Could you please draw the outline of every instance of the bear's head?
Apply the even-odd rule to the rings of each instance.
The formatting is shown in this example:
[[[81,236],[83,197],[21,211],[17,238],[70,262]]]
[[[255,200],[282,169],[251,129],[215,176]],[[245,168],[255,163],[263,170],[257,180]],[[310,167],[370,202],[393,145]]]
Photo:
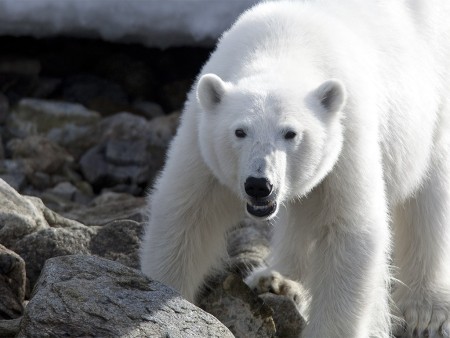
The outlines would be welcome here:
[[[200,78],[197,87],[197,98],[201,109],[199,119],[199,145],[205,162],[219,181],[237,194],[246,204],[246,210],[249,215],[258,219],[269,219],[275,215],[282,204],[305,195],[328,174],[338,159],[343,144],[342,110],[346,100],[346,93],[343,85],[340,81],[332,79],[315,86],[299,86],[295,88],[285,88],[281,85],[253,79],[247,79],[234,83],[223,81],[218,75],[206,74]]]

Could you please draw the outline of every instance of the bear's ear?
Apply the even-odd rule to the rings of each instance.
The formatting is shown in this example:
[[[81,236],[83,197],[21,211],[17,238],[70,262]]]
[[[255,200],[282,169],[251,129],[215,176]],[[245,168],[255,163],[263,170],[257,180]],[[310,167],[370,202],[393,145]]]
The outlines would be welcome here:
[[[221,101],[226,91],[226,83],[218,76],[214,74],[204,74],[200,79],[197,86],[197,98],[201,106],[205,111],[209,112],[214,110]]]
[[[344,86],[340,80],[334,79],[330,79],[321,84],[315,91],[315,94],[318,99],[320,103],[327,111],[332,113],[340,111],[343,107],[346,101],[346,91]]]

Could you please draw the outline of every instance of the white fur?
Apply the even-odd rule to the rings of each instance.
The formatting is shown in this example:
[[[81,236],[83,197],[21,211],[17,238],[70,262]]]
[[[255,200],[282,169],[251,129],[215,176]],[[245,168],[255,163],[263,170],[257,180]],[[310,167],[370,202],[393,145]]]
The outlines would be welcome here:
[[[344,0],[263,3],[246,12],[223,37],[203,69],[188,99],[178,133],[171,145],[166,164],[151,196],[149,207],[150,220],[146,230],[141,257],[142,270],[148,275],[176,288],[188,299],[193,300],[206,274],[224,252],[226,231],[244,216],[248,198],[244,185],[249,176],[267,178],[273,186],[272,196],[277,206],[272,254],[267,269],[262,268],[247,281],[253,285],[276,270],[288,278],[302,282],[311,300],[306,311],[307,325],[301,337],[389,337],[392,313],[406,320],[406,336],[429,333],[433,337],[450,328],[450,161],[450,6],[447,0]],[[391,276],[388,266],[391,253],[395,268],[394,307],[389,309],[388,284]],[[294,132],[295,137],[286,140],[287,132]]]

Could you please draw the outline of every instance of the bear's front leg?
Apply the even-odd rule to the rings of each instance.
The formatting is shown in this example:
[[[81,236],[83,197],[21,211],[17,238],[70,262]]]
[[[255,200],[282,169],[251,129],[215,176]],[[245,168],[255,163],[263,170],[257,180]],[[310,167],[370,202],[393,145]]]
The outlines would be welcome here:
[[[310,275],[307,279],[312,298],[308,322],[302,337],[306,338],[319,337],[342,337],[365,338],[370,337],[385,338],[389,337],[389,313],[387,289],[387,278],[388,274],[385,254],[388,248],[383,248],[379,236],[375,230],[348,232],[330,229],[330,233],[325,234],[319,241],[312,258]]]
[[[307,325],[301,337],[305,338],[321,337],[325,338],[338,337],[365,338],[369,337],[388,338],[390,334],[390,320],[388,294],[389,272],[388,263],[390,244],[390,236],[384,187],[380,163],[372,151],[367,158],[358,164],[347,161],[338,163],[332,173],[297,208],[296,217],[299,221],[308,225],[313,232],[308,256],[307,271],[305,275],[305,286],[310,290],[311,300]]]
[[[427,178],[418,192],[403,204],[397,207],[394,216],[394,234],[395,244],[394,259],[396,278],[399,282],[394,289],[393,298],[395,302],[394,314],[404,321],[403,325],[396,325],[394,332],[399,337],[427,337],[431,338],[450,337],[450,165],[450,136],[446,128],[442,133],[441,137],[436,139],[435,152],[433,156]],[[450,121],[447,121],[447,128],[450,128]]]
[[[141,270],[152,279],[158,280],[176,289],[189,301],[194,302],[198,290],[211,267],[215,265],[226,248],[225,236],[228,229],[239,221],[243,213],[242,206],[234,195],[225,187],[218,182],[204,163],[198,150],[195,146],[195,133],[190,132],[185,122],[172,144],[165,167],[155,186],[149,201],[149,220],[145,230],[141,251]]]

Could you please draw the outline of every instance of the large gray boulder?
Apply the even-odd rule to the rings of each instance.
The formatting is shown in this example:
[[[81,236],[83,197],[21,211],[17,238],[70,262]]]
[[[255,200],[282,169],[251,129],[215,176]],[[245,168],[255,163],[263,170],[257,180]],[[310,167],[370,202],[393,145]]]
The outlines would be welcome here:
[[[66,336],[77,337],[85,336],[94,337],[196,337],[233,337],[230,331],[214,317],[185,300],[173,290],[155,281],[150,280],[140,272],[115,262],[92,256],[77,255],[54,258],[47,261],[25,312],[18,337],[62,337]]]

